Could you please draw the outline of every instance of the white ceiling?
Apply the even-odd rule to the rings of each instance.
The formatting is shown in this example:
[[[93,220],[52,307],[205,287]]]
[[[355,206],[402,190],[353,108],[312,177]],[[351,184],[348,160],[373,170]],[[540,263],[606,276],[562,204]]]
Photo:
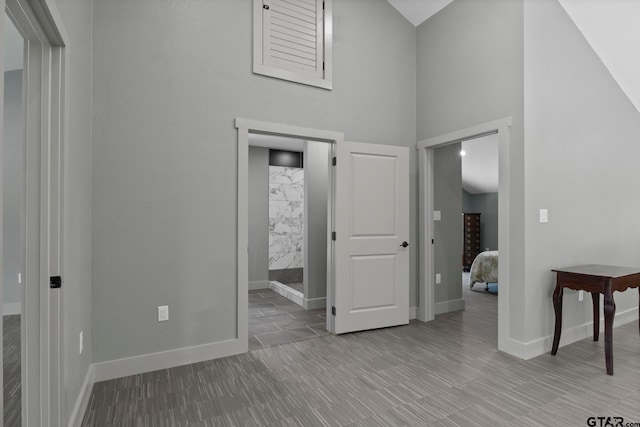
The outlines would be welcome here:
[[[493,193],[498,192],[498,135],[494,134],[462,142],[462,150],[467,154],[462,157],[462,185],[463,189],[472,194],[486,193]]]
[[[640,112],[640,81],[637,77],[640,73],[640,56],[636,53],[640,51],[640,28],[637,24],[640,13],[640,0],[559,0],[561,4],[635,107]],[[452,0],[386,0],[416,27],[452,2]]]
[[[640,110],[640,57],[640,28],[637,23],[640,16],[640,1],[634,0],[559,0],[561,4],[622,89],[639,112]]]
[[[281,150],[303,152],[304,150],[304,140],[286,137],[249,133],[249,145],[254,146]]]
[[[5,43],[4,50],[5,48],[4,61],[4,71],[9,71],[23,68],[23,52],[24,40],[12,22],[5,13]]]
[[[408,20],[416,27],[452,2],[454,0],[388,0],[389,3],[395,8]]]

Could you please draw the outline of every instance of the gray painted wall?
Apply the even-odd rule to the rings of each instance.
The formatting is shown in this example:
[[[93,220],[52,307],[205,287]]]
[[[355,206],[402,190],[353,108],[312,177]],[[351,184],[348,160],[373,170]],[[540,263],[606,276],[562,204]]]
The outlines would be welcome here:
[[[527,303],[527,324],[525,340],[529,341],[552,334],[554,318],[551,299],[554,276],[549,270],[558,267],[593,263],[636,266],[640,264],[639,225],[640,199],[637,195],[637,175],[635,163],[640,154],[640,146],[637,142],[640,131],[640,115],[557,1],[528,1],[525,5],[525,87],[526,209],[526,261],[525,296]],[[579,303],[575,292],[566,292],[564,300],[563,328],[568,329],[591,321],[591,298]],[[615,295],[617,314],[629,310],[632,316],[637,316],[638,295],[636,289]],[[538,220],[539,208],[549,209],[549,223],[541,224]]]
[[[355,0],[334,2],[334,90],[329,91],[252,74],[252,2],[225,0],[213,2],[168,2],[164,0],[134,0],[125,2],[97,1],[94,5],[94,41],[93,235],[93,346],[95,362],[231,339],[236,336],[236,236],[237,134],[232,121],[239,117],[345,132],[348,140],[415,147],[416,61],[416,29],[384,0]],[[417,236],[416,205],[417,161],[412,149],[411,233]],[[415,303],[417,263],[412,251],[411,274],[411,303]],[[170,321],[157,323],[156,306],[169,304]]]
[[[434,210],[441,212],[441,221],[434,221],[435,250],[434,261],[435,270],[433,274],[441,274],[441,284],[435,285],[435,303],[441,302],[462,299],[462,263],[463,241],[462,216],[462,189],[460,143],[456,143],[434,150]]]
[[[524,197],[524,162],[523,113],[524,101],[523,4],[522,0],[491,0],[479,2],[474,0],[456,0],[417,28],[417,138],[421,140],[483,123],[503,117],[512,116],[509,151],[511,170],[509,193],[511,208],[509,214],[512,225],[510,231],[510,250],[509,279],[511,306],[509,323],[511,338],[523,339],[524,333]]]
[[[326,297],[327,279],[327,222],[329,171],[329,154],[330,144],[308,140],[305,144],[304,166],[305,180],[305,247],[304,298],[311,299]]]
[[[4,71],[4,112],[3,147],[2,157],[3,165],[3,204],[2,265],[3,283],[2,304],[21,303],[21,289],[18,283],[18,273],[22,271],[24,258],[21,231],[24,222],[22,218],[25,185],[24,176],[24,156],[25,148],[22,129],[22,70]]]
[[[248,213],[249,253],[248,257],[249,273],[249,282],[268,282],[269,242],[268,218],[269,212],[269,206],[268,202],[269,188],[268,184],[269,180],[269,148],[249,146],[249,161],[248,165],[249,171],[248,188],[249,208]]]
[[[471,0],[456,0],[418,28],[418,75],[425,78],[418,78],[417,137],[423,139],[505,116],[512,116],[509,151],[511,179],[509,185],[510,212],[509,317],[510,338],[523,344],[537,346],[551,335],[554,326],[551,296],[554,280],[551,268],[569,265],[593,263],[637,265],[640,249],[632,236],[640,234],[640,225],[635,214],[640,208],[640,199],[629,197],[635,184],[633,161],[639,154],[640,148],[632,144],[640,131],[640,116],[566,13],[556,0],[475,2]],[[570,329],[592,321],[590,301],[579,303],[574,293],[566,292],[563,328]],[[636,310],[637,293],[616,295],[617,312]],[[549,224],[538,223],[539,208],[549,209]]]
[[[91,164],[92,130],[92,1],[80,0],[54,0],[68,35],[69,56],[66,64],[67,76],[65,145],[64,149],[63,238],[63,269],[64,285],[63,289],[64,385],[65,393],[63,397],[67,418],[71,412],[79,395],[92,359],[92,248],[91,207],[92,187]],[[79,331],[84,331],[84,349],[81,355],[78,351]]]
[[[463,189],[463,212],[472,213],[481,213],[481,222],[480,226],[481,234],[481,250],[498,250],[498,193],[487,193],[471,194]]]
[[[462,206],[463,212],[472,212],[473,204],[473,202],[471,198],[472,194],[463,189],[462,192]]]

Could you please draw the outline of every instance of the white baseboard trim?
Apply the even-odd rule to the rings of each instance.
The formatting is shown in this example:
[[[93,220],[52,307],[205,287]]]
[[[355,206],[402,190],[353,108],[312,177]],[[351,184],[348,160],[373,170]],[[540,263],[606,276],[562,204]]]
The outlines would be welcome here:
[[[90,397],[95,380],[95,374],[94,365],[90,365],[81,389],[69,418],[68,425],[70,427],[80,427],[89,402]]]
[[[269,289],[269,283],[268,279],[263,281],[257,281],[249,282],[248,285],[248,290],[268,289]]]
[[[549,335],[528,342],[524,342],[509,338],[507,340],[507,348],[501,349],[500,350],[520,358],[527,360],[538,356],[542,354],[550,352],[553,338],[553,335]],[[562,330],[560,342],[560,348],[591,336],[593,335],[593,322],[589,322],[577,326]],[[614,328],[621,325],[638,320],[638,308],[634,308],[616,314],[614,321]],[[600,340],[604,340],[604,319],[600,318]]]
[[[435,303],[435,314],[437,315],[446,313],[451,312],[463,310],[465,309],[465,303],[464,299],[455,299],[457,300],[452,300]]]
[[[416,316],[417,308],[416,306],[413,306],[409,307],[409,320],[413,320],[417,318]]]
[[[315,309],[319,308],[323,308],[326,307],[326,297],[321,297],[323,298],[314,298],[310,299],[304,298],[302,300],[302,305],[305,310]]]
[[[22,303],[18,302],[16,303],[7,303],[3,304],[2,309],[2,314],[5,315],[14,315],[21,314]]]
[[[303,293],[296,290],[278,281],[269,281],[269,288],[278,294],[286,298],[300,306],[303,306]]]
[[[225,341],[147,354],[114,360],[95,363],[95,381],[102,381],[164,369],[220,358],[247,352],[247,344],[246,340],[233,339]]]

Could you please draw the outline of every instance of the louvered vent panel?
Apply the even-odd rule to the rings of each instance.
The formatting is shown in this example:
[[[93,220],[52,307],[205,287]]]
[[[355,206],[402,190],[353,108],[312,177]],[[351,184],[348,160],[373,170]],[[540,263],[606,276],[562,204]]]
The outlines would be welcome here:
[[[322,78],[323,72],[323,12],[321,0],[264,0],[263,16],[264,34],[264,63],[293,71],[299,71]]]

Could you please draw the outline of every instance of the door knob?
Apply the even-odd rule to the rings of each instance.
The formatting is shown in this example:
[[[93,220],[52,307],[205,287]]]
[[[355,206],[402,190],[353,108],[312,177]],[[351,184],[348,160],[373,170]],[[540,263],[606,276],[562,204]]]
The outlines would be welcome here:
[[[401,246],[405,248],[409,246],[409,243],[405,241],[399,246]]]

